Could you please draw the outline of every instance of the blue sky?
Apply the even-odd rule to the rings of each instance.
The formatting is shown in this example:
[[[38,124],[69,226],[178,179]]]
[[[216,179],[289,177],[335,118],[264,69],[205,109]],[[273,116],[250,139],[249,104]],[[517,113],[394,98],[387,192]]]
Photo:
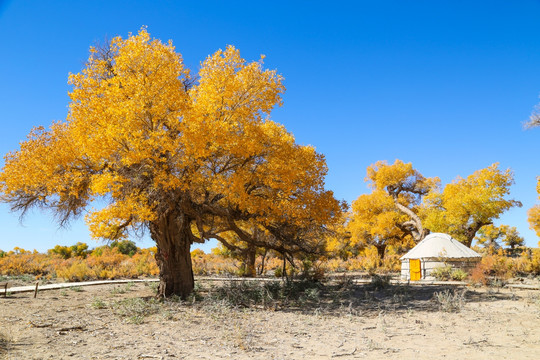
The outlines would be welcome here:
[[[165,41],[171,39],[189,67],[195,72],[205,57],[228,44],[235,45],[247,60],[257,60],[260,54],[266,54],[265,65],[285,76],[284,105],[272,114],[273,120],[285,125],[301,144],[312,144],[326,157],[329,168],[326,184],[338,198],[350,202],[368,190],[364,181],[367,166],[379,160],[411,162],[424,176],[439,176],[445,184],[459,175],[464,177],[495,162],[514,171],[516,184],[512,188],[510,197],[523,202],[523,208],[510,210],[495,223],[516,226],[529,246],[537,246],[538,238],[528,227],[526,211],[536,203],[535,179],[540,173],[540,129],[524,131],[522,125],[540,99],[540,0],[506,1],[282,1],[260,2],[220,1],[0,1],[0,100],[1,108],[0,155],[15,150],[34,125],[49,125],[52,121],[65,119],[68,102],[67,75],[81,71],[87,57],[89,46],[108,37],[136,32],[145,24],[152,36]],[[70,229],[58,229],[49,213],[31,213],[21,225],[5,204],[0,204],[0,249],[8,250],[16,246],[43,251],[57,244],[69,245],[79,241],[97,245],[89,236],[83,221],[74,222]],[[150,239],[142,239],[139,246],[152,246]],[[202,247],[207,250],[215,244]]]

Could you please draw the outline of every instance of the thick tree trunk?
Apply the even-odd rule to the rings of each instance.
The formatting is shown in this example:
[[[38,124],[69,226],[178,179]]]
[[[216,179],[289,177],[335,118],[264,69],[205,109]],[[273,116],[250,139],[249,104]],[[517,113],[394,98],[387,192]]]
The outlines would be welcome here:
[[[470,248],[475,237],[477,232],[479,231],[481,227],[492,224],[491,220],[488,222],[484,222],[478,221],[469,226],[465,231],[466,240],[465,245]]]
[[[244,276],[249,277],[256,277],[256,269],[255,265],[256,259],[256,246],[248,243],[248,246],[246,250],[245,257],[245,269]]]
[[[160,272],[159,276],[160,282],[158,289],[158,296],[165,297],[176,295],[184,299],[193,291],[194,285],[194,281],[191,258],[190,249],[191,244],[189,232],[189,222],[185,216],[174,214],[162,217],[149,225],[152,239],[156,242],[157,248],[157,252],[155,256]]]
[[[412,225],[413,229],[410,232],[416,242],[418,242],[422,240],[429,234],[429,230],[423,228],[422,222],[419,216],[410,209],[405,206],[401,205],[395,197],[394,202],[397,208],[403,213],[407,215],[411,218],[411,221],[402,225]]]

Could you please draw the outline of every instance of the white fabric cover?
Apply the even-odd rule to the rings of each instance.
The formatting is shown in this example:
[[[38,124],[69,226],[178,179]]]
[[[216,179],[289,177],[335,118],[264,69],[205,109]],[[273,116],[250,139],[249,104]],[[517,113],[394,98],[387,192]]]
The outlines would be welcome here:
[[[442,233],[432,233],[427,236],[412,249],[400,258],[401,260],[408,259],[437,258],[480,258],[481,255],[461,243],[457,240],[452,238],[450,235]]]

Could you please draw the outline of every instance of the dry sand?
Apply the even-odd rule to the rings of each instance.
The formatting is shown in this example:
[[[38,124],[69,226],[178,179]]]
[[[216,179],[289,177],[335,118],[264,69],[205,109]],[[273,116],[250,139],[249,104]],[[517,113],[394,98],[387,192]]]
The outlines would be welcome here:
[[[349,284],[344,291],[327,294],[312,293],[302,306],[273,303],[262,306],[229,306],[217,301],[201,301],[190,304],[169,301],[162,303],[153,300],[154,291],[150,286],[138,283],[131,285],[108,285],[41,292],[35,300],[32,293],[15,294],[0,300],[0,350],[0,358],[13,359],[416,359],[540,359],[540,291],[476,288],[467,288],[458,312],[445,312],[434,298],[447,288],[439,286],[390,286],[378,291],[369,285]],[[463,288],[456,293],[462,294]]]

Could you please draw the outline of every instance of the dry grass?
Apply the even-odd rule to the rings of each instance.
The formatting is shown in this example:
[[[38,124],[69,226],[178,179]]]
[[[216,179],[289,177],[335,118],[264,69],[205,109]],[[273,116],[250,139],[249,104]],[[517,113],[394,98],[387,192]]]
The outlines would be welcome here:
[[[68,291],[64,297],[57,291],[44,291],[34,300],[31,295],[17,294],[2,300],[0,321],[11,324],[18,340],[8,342],[11,358],[44,358],[67,359],[114,358],[134,359],[138,358],[293,359],[414,358],[418,360],[448,356],[472,359],[501,358],[500,354],[511,353],[521,359],[535,359],[540,348],[540,330],[536,325],[540,315],[540,297],[537,292],[479,288],[464,291],[465,287],[395,285],[376,279],[372,283],[358,284],[348,277],[325,282],[228,282],[197,281],[195,294],[187,302],[174,297],[159,301],[154,298],[155,290],[149,285],[137,284],[115,290],[114,285],[87,287],[82,292]],[[459,311],[444,311],[444,301],[458,306]]]

